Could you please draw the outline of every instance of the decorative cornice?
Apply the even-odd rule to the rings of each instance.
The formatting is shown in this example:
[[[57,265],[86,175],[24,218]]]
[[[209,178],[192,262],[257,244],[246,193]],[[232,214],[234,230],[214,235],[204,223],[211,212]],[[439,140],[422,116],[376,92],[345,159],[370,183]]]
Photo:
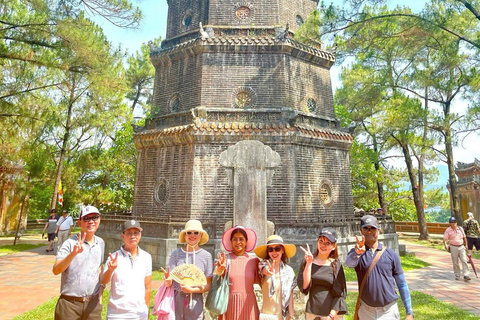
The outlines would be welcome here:
[[[254,29],[261,30],[258,35],[254,33],[250,34],[248,32],[243,35],[234,33],[236,30],[227,29],[234,35],[224,35],[225,31],[221,32],[213,29],[214,37],[203,38],[193,32],[183,36],[183,38],[177,38],[176,41],[185,40],[178,44],[171,46],[163,46],[152,51],[150,56],[153,64],[156,68],[162,63],[167,63],[173,60],[180,60],[190,56],[198,55],[204,53],[219,52],[242,53],[248,54],[255,53],[279,53],[288,54],[309,62],[329,68],[335,63],[335,55],[328,51],[308,46],[290,38],[291,33],[286,32],[283,36],[278,36],[278,31],[274,28],[266,29]]]

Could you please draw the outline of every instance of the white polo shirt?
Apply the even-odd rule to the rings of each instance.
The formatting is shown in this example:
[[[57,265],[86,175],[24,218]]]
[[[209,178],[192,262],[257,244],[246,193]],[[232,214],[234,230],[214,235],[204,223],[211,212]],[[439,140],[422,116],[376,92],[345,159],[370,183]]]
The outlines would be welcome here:
[[[148,307],[145,303],[145,277],[152,275],[152,259],[150,254],[138,247],[137,255],[134,260],[129,251],[125,251],[122,246],[118,251],[117,266],[112,275],[111,282],[111,288],[107,312],[107,319],[148,319]],[[107,265],[110,259],[108,258],[103,271],[107,270]],[[116,252],[111,255],[115,256]]]

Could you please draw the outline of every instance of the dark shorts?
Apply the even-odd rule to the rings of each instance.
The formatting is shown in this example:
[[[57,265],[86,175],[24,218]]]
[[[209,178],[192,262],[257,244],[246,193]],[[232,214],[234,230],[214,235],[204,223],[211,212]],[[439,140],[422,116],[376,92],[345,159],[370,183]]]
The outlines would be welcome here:
[[[474,245],[476,249],[476,250],[480,250],[480,238],[477,238],[467,237],[467,244],[468,250],[472,250],[473,248]]]
[[[96,297],[88,301],[84,302],[72,300],[73,299],[64,298],[61,296],[57,302],[55,310],[55,320],[101,320],[102,305],[99,301],[98,294]]]
[[[48,233],[48,241],[54,241],[55,237],[55,233]]]

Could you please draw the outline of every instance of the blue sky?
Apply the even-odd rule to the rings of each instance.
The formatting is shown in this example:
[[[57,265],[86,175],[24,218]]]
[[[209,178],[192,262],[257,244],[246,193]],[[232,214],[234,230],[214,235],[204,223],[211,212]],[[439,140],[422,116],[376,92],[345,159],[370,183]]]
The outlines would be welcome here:
[[[137,1],[133,0],[141,9],[145,16],[138,29],[133,30],[125,29],[121,29],[112,25],[104,20],[100,21],[95,19],[102,27],[109,41],[115,44],[120,45],[131,54],[139,50],[142,44],[161,36],[163,40],[165,38],[168,7],[166,0],[149,0]],[[455,148],[455,160],[463,162],[472,162],[474,158],[480,159],[480,137],[476,134],[470,134],[464,142],[463,140],[463,146]],[[427,1],[423,0],[405,0],[403,1],[391,0],[387,2],[389,6],[394,6],[398,4],[412,8],[415,11],[420,11]],[[340,85],[338,79],[339,66],[334,65],[331,71],[333,87],[337,87]],[[341,3],[343,0],[334,0],[333,3]]]

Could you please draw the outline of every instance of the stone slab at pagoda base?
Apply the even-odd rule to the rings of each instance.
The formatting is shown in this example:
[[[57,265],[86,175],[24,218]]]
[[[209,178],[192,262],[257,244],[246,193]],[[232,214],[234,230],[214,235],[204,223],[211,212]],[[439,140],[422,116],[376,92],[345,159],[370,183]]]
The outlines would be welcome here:
[[[162,221],[149,217],[144,217],[103,215],[97,235],[103,238],[105,242],[105,258],[112,252],[116,251],[123,243],[120,235],[122,226],[125,220],[135,219],[141,222],[143,230],[140,247],[152,255],[153,265],[154,270],[167,266],[170,255],[177,248],[182,246],[178,243],[178,235],[184,227],[186,221]],[[308,223],[304,221],[274,221],[276,234],[282,236],[285,242],[295,244],[297,248],[297,253],[289,263],[295,270],[299,268],[303,254],[299,247],[308,244],[315,249],[318,235],[322,227],[329,226],[335,228],[338,234],[338,245],[341,262],[345,262],[348,251],[354,247],[356,240],[355,235],[359,235],[359,228],[360,216],[352,215],[334,218],[330,217],[319,218]],[[223,250],[221,239],[225,226],[228,222],[221,219],[202,220],[203,227],[210,236],[209,242],[201,247],[207,250],[216,258],[216,253]],[[379,236],[379,240],[394,251],[399,252],[398,236],[395,232],[395,222],[388,216],[377,216],[382,232]]]

